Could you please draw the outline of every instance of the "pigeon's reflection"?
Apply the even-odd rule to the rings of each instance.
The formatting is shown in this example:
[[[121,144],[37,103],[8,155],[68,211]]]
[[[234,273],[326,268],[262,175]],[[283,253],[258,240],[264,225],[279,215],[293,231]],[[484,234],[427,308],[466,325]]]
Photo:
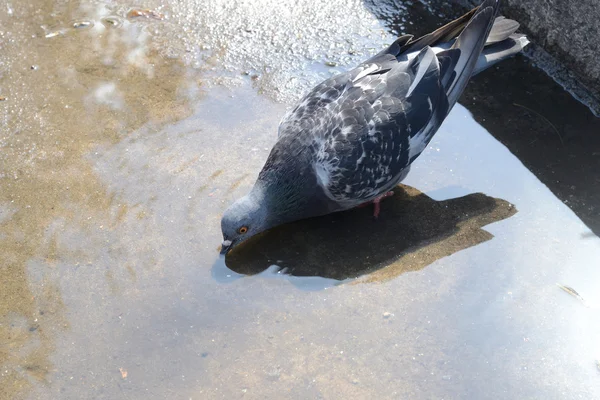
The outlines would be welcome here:
[[[401,185],[395,189],[394,196],[382,202],[381,214],[378,220],[373,220],[371,206],[297,222],[279,227],[249,240],[227,256],[225,263],[230,270],[225,275],[234,279],[240,275],[271,274],[287,275],[292,283],[298,284],[301,277],[322,277],[329,281],[323,286],[330,286],[334,282],[365,275],[364,281],[379,281],[391,279],[405,272],[419,270],[441,258],[491,239],[492,235],[481,228],[486,225],[508,218],[516,213],[516,209],[508,202],[478,193],[443,201],[435,201],[412,187]],[[222,268],[215,264],[212,276],[224,274],[214,269]]]

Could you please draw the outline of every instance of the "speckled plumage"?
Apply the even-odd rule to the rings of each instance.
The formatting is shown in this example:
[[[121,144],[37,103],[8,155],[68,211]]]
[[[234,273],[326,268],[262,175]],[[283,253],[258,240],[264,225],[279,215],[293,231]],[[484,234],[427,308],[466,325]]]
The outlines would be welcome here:
[[[284,143],[286,137],[298,138],[296,146],[306,146],[312,155],[313,168],[318,182],[328,197],[342,208],[349,208],[373,199],[396,185],[405,175],[405,171],[422,150],[448,111],[448,104],[444,97],[439,79],[439,66],[432,50],[426,49],[412,62],[398,62],[393,54],[380,55],[349,72],[334,77],[320,84],[303,99],[300,104],[285,116],[280,126],[279,137]],[[414,82],[413,90],[408,91]]]
[[[409,35],[400,37],[390,47],[353,69],[324,81],[307,94],[281,121],[278,139],[265,164],[251,193],[226,210],[222,223],[224,239],[233,243],[246,239],[235,231],[239,225],[256,227],[247,237],[276,225],[295,220],[347,209],[379,198],[393,188],[407,175],[411,164],[423,151],[464,89],[473,73],[520,51],[527,42],[523,37],[514,34],[518,26],[516,22],[500,18],[494,23],[499,0],[485,0],[482,5],[460,18],[429,34],[415,40]],[[258,209],[253,215],[247,209]]]

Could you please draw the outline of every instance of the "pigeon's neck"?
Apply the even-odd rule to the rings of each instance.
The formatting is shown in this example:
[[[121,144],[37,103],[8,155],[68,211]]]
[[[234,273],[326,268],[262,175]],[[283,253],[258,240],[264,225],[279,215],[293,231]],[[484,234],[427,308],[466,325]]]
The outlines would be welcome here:
[[[272,226],[323,214],[330,212],[329,206],[324,195],[318,186],[314,168],[311,162],[311,158],[304,152],[297,153],[293,157],[287,154],[283,154],[274,149],[261,172],[255,185],[250,195],[254,197],[268,209],[267,213],[272,221],[269,221]]]

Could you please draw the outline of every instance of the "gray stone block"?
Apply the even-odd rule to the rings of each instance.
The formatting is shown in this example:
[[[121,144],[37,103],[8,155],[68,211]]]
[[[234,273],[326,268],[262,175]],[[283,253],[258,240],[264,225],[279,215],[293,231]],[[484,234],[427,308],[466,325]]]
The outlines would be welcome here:
[[[503,0],[501,14],[521,22],[521,31],[526,33],[534,42],[556,58],[576,75],[578,79],[596,99],[600,99],[600,63],[598,59],[600,52],[600,0]],[[480,0],[456,0],[456,2],[471,6],[479,4]]]

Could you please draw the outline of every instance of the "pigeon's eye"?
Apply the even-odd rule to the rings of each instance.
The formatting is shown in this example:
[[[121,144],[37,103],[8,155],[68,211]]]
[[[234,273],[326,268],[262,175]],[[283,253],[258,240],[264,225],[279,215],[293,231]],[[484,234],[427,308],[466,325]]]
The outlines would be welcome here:
[[[245,226],[243,226],[239,228],[238,231],[239,234],[245,234],[248,230],[249,229]]]

